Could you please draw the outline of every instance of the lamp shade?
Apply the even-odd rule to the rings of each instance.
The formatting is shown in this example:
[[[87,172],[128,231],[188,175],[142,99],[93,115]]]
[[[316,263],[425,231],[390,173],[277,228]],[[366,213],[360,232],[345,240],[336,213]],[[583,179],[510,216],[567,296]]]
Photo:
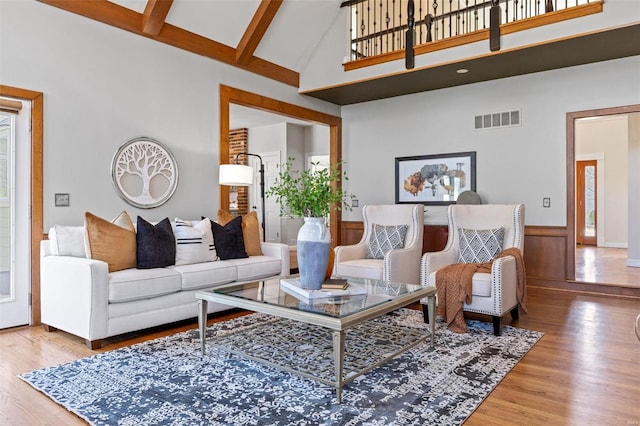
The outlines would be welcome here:
[[[250,166],[235,164],[224,164],[219,166],[219,184],[231,186],[248,186],[253,184],[253,175],[254,169]]]

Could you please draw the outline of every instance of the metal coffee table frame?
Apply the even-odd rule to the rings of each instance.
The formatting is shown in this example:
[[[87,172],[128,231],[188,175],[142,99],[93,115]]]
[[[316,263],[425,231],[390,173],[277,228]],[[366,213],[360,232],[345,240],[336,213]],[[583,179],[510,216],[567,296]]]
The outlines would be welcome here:
[[[420,343],[429,336],[433,347],[435,340],[435,299],[436,291],[435,287],[423,287],[415,286],[417,290],[397,296],[388,295],[389,299],[344,316],[333,316],[321,313],[307,311],[294,307],[283,306],[261,300],[254,300],[236,295],[230,293],[245,289],[249,286],[279,286],[279,278],[256,283],[227,285],[211,291],[197,292],[196,297],[199,301],[199,332],[202,354],[206,353],[206,337],[207,310],[209,301],[298,321],[326,328],[332,330],[333,356],[335,377],[334,381],[327,380],[312,374],[270,362],[262,358],[253,357],[250,353],[239,351],[233,351],[256,361],[321,382],[336,388],[337,402],[341,402],[342,389],[344,385]],[[363,322],[380,316],[418,301],[426,297],[428,309],[425,313],[428,318],[429,326],[426,335],[384,356],[380,361],[344,378],[343,374],[345,350],[345,331]],[[386,282],[374,280],[367,280],[382,283]]]

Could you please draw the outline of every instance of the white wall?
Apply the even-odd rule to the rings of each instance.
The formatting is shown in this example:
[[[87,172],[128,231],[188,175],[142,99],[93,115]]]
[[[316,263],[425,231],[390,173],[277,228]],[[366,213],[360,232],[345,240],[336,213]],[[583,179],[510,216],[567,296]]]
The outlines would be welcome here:
[[[256,75],[35,1],[0,1],[0,75],[2,84],[44,92],[44,231],[54,224],[81,224],[86,209],[109,219],[124,209],[135,219],[136,215],[152,220],[178,216],[185,217],[215,216],[219,204],[217,186],[219,105],[218,86],[224,84],[338,116],[340,107],[299,95],[295,88]],[[112,186],[110,175],[110,159],[121,144],[137,136],[153,137],[166,145],[176,157],[179,169],[179,180],[176,193],[164,206],[150,210],[135,209],[119,198]],[[71,207],[54,207],[54,194],[58,192],[70,193]]]
[[[343,157],[348,163],[347,171],[351,177],[346,186],[360,201],[360,205],[371,203],[391,203],[395,202],[394,157],[473,151],[477,151],[477,191],[485,203],[526,203],[526,225],[566,226],[566,112],[640,103],[640,56],[622,59],[445,89],[343,107]],[[474,130],[474,116],[479,114],[521,109],[521,126],[480,130]],[[446,223],[446,207],[427,206],[426,223]],[[346,220],[361,220],[361,208],[342,214]],[[543,197],[551,197],[551,208],[542,208]]]
[[[598,242],[598,246],[621,248],[627,248],[628,234],[628,132],[628,120],[627,115],[618,115],[592,119],[585,119],[577,120],[575,124],[575,152],[577,160],[591,159],[596,154],[601,154],[602,170],[598,170],[597,179]]]
[[[637,195],[640,194],[640,162],[640,113],[629,114],[629,155],[628,159],[629,169],[629,194],[633,194],[629,199],[629,218],[633,218],[629,223],[629,232],[628,255],[627,266],[640,267],[640,197]]]

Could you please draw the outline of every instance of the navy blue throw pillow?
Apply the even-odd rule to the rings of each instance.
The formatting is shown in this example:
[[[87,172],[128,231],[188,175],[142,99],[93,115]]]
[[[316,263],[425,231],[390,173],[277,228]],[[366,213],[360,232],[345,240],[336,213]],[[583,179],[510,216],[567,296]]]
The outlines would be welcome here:
[[[137,256],[137,269],[144,269],[159,268],[175,264],[176,250],[175,238],[171,224],[167,217],[155,225],[150,223],[138,216],[137,221],[137,229],[136,236],[137,248],[136,252]]]
[[[223,226],[213,221],[211,221],[212,230],[214,238],[214,242],[217,254],[221,260],[245,258],[249,257],[247,254],[245,249],[242,228],[242,217],[238,216],[233,219]]]

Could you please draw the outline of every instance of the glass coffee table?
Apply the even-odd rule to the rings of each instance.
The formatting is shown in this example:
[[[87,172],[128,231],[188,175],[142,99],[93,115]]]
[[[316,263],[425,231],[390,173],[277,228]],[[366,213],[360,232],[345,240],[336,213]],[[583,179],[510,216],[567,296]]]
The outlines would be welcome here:
[[[263,356],[254,349],[259,346],[245,336],[235,340],[249,344],[230,347],[213,338],[211,344],[260,362],[319,381],[336,388],[337,402],[341,402],[342,389],[344,385],[422,342],[429,337],[434,345],[436,288],[369,279],[347,278],[349,283],[348,289],[354,294],[326,297],[308,298],[282,284],[280,278],[240,284],[230,284],[212,290],[195,293],[199,303],[199,329],[202,354],[206,354],[206,326],[208,302],[214,302],[311,325],[314,329],[321,328],[328,329],[331,335],[333,368],[332,375],[317,373],[310,369],[292,367],[286,354],[279,360],[271,354]],[[350,328],[363,327],[364,323],[415,302],[426,299],[428,309],[424,312],[429,326],[398,332],[388,329],[389,339],[383,339],[386,345],[373,361],[370,357],[358,363],[357,354],[347,351],[348,361],[345,369],[345,336]],[[257,328],[250,337],[257,337],[260,333]]]

